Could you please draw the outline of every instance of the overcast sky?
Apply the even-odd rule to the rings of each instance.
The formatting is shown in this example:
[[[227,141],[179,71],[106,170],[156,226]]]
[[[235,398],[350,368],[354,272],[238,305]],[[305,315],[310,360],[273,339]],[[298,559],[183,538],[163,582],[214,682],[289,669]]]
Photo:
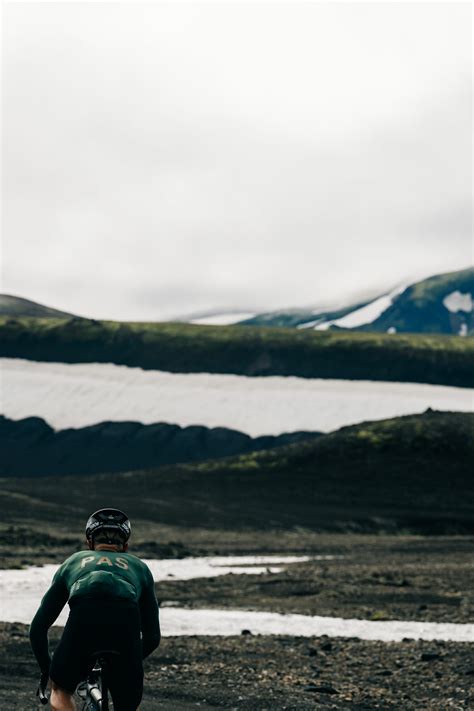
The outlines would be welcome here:
[[[123,319],[157,319],[212,309],[269,309],[343,300],[359,293],[388,289],[403,281],[469,266],[473,261],[472,224],[472,31],[470,3],[305,3],[292,2],[123,3],[6,3],[3,12],[3,189],[2,290],[87,316]]]

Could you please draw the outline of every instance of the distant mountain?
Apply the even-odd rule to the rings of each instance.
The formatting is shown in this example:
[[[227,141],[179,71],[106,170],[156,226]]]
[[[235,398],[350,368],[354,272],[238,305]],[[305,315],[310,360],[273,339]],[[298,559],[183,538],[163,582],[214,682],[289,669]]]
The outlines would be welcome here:
[[[30,476],[78,474],[88,474],[123,471],[191,461],[201,461],[277,447],[317,437],[321,433],[301,432],[253,438],[244,433],[226,428],[209,428],[202,426],[183,427],[165,423],[146,425],[136,422],[104,422],[84,428],[55,431],[41,418],[31,417],[16,421],[0,415],[0,476]]]
[[[0,294],[0,316],[23,317],[54,318],[70,318],[74,315],[49,307],[43,305],[27,299],[5,294]]]
[[[178,319],[181,321],[201,325],[230,325],[251,319],[255,316],[255,312],[239,310],[240,311],[212,312],[193,316],[189,318]]]
[[[392,296],[390,305],[369,323],[358,326],[358,330],[369,330],[387,332],[405,332],[458,334],[462,336],[474,335],[474,319],[473,315],[474,293],[474,267],[466,270],[437,275],[411,285]]]
[[[234,325],[296,328],[323,331],[327,330],[370,331],[389,333],[425,333],[459,335],[463,336],[474,335],[474,267],[464,270],[436,275],[412,284],[406,283],[375,297],[329,308],[294,308],[258,313],[241,310],[208,312],[178,319],[177,322],[205,325],[225,326]],[[9,295],[0,295],[0,316],[56,318],[75,318],[72,314],[42,305],[26,299]]]
[[[252,326],[286,327],[309,328],[318,328],[318,325],[330,322],[333,320],[341,318],[357,309],[364,307],[371,302],[364,299],[364,301],[348,304],[334,309],[320,308],[310,309],[306,308],[302,309],[295,308],[291,309],[268,312],[257,314],[249,318],[235,322],[239,325]]]
[[[433,276],[410,285],[406,284],[398,287],[369,301],[353,304],[332,312],[320,310],[294,309],[258,314],[250,319],[242,321],[237,325],[280,326],[324,330],[352,330],[394,333],[428,333],[455,334],[463,336],[474,334],[474,318],[473,314],[474,294],[474,267],[464,270]]]

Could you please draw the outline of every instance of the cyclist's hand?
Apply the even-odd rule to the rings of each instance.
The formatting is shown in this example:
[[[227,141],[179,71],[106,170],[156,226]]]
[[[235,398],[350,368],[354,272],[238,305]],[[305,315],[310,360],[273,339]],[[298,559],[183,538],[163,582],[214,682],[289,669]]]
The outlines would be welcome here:
[[[44,705],[48,703],[48,697],[47,688],[49,680],[49,674],[50,673],[46,672],[41,674],[39,685],[36,694],[39,698],[40,702]]]

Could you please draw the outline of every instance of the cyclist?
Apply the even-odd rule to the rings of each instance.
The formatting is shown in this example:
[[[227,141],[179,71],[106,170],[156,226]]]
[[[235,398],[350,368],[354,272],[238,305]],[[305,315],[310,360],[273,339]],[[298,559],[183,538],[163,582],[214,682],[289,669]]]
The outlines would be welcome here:
[[[89,517],[86,527],[86,538],[89,551],[76,552],[61,565],[30,626],[30,641],[41,671],[40,687],[44,690],[50,678],[52,688],[50,700],[51,707],[57,711],[73,711],[75,707],[73,696],[76,687],[86,676],[91,655],[98,650],[114,650],[119,653],[109,671],[108,678],[115,711],[137,711],[143,691],[143,671],[142,660],[158,647],[160,640],[159,615],[152,574],[144,562],[127,552],[131,527],[127,516],[118,509],[109,508],[97,511]],[[47,633],[67,601],[70,608],[69,616],[60,641],[51,661]]]

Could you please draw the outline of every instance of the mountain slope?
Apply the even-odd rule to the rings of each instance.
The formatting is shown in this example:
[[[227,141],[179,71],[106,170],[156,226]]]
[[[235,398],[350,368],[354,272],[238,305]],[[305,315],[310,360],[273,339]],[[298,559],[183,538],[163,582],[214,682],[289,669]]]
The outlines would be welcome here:
[[[299,327],[310,328],[326,322],[340,318],[357,309],[362,308],[371,302],[365,301],[354,304],[350,304],[343,307],[332,309],[292,309],[268,312],[257,314],[250,318],[236,322],[241,326],[246,326],[250,325],[257,326],[284,327]]]
[[[429,333],[452,333],[460,335],[474,335],[473,303],[474,299],[474,268],[465,270],[438,275],[416,283],[408,287],[394,299],[392,304],[377,318],[370,324],[360,326],[359,330],[387,331]]]
[[[319,433],[297,432],[274,436],[251,437],[241,432],[225,428],[209,428],[202,426],[183,427],[164,423],[146,425],[136,422],[103,422],[92,426],[76,429],[67,429],[56,432],[41,418],[31,417],[16,421],[0,416],[0,476],[39,476],[59,474],[64,475],[124,471],[189,461],[199,461],[224,457],[267,448],[273,448],[304,439],[318,437]]]
[[[72,318],[72,314],[55,309],[24,298],[14,296],[5,294],[0,294],[0,316],[23,317],[54,318]]]
[[[238,325],[278,326],[330,330],[340,329],[397,333],[433,333],[463,335],[474,335],[473,305],[474,301],[474,267],[464,270],[433,276],[408,286],[400,286],[372,300],[354,304],[332,311],[293,309],[258,314],[249,320],[240,321]]]
[[[112,491],[114,505],[124,508],[133,519],[166,525],[212,529],[293,529],[300,527],[316,530],[354,531],[410,531],[420,533],[474,533],[474,414],[428,412],[424,414],[362,424],[344,428],[311,441],[228,459],[119,474],[106,474],[89,477],[85,486],[83,477],[68,477],[66,488],[63,478],[3,479],[0,488],[5,523],[20,519],[50,520],[53,511],[55,524],[69,530],[72,521],[81,521],[93,509],[109,503]]]

